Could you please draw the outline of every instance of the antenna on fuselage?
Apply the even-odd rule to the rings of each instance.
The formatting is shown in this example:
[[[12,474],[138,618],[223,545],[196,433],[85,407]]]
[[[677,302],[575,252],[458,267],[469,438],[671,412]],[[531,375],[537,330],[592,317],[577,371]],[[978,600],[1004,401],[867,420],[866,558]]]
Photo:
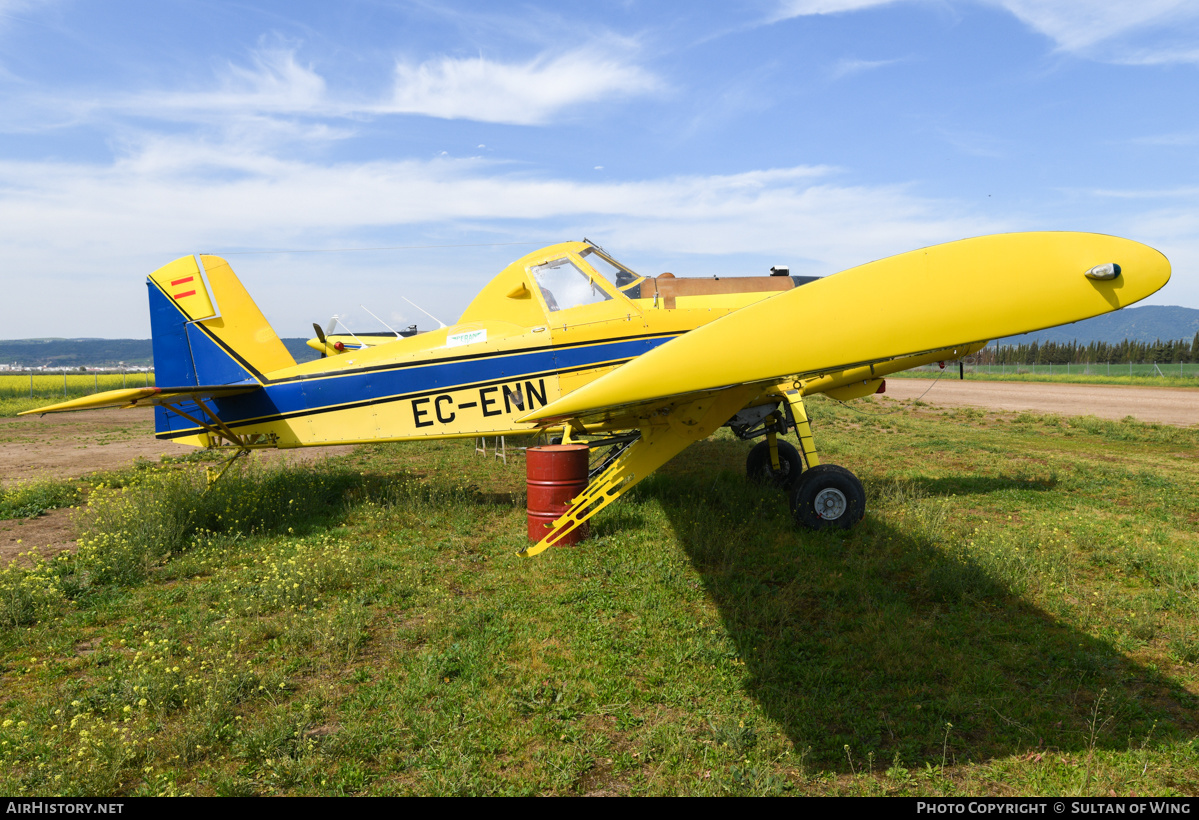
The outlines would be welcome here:
[[[382,324],[398,338],[400,338],[400,334],[393,328],[372,312],[363,305],[360,304],[360,307]]]
[[[340,321],[340,317],[338,315],[334,315],[331,319],[332,326],[328,334],[332,336],[332,330],[335,330],[337,325],[340,324],[351,337],[360,345],[360,349],[366,349],[367,345],[358,338],[347,325]]]
[[[607,253],[605,249],[597,243],[591,240],[586,237],[584,237],[582,241],[586,244],[592,247],[597,249],[606,254]]]
[[[446,324],[442,322],[430,313],[422,308],[421,307],[405,297],[401,296],[400,298],[407,302],[430,318],[437,322],[439,328],[447,328]]]

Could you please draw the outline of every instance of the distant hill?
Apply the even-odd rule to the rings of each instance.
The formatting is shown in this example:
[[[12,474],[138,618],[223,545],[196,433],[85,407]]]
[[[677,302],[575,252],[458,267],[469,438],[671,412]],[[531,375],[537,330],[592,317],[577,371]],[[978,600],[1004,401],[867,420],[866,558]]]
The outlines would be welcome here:
[[[94,338],[72,339],[49,338],[45,339],[0,340],[0,363],[25,367],[116,367],[122,364],[132,367],[147,367],[153,364],[152,346],[150,339],[98,339]],[[294,359],[299,363],[319,358],[319,353],[306,345],[306,339],[293,338],[282,340]]]
[[[1127,308],[1072,324],[998,340],[999,344],[1008,345],[1054,342],[1061,344],[1076,341],[1080,343],[1103,342],[1114,344],[1127,340],[1148,343],[1183,339],[1190,342],[1199,330],[1199,309],[1171,306],[1146,306]]]

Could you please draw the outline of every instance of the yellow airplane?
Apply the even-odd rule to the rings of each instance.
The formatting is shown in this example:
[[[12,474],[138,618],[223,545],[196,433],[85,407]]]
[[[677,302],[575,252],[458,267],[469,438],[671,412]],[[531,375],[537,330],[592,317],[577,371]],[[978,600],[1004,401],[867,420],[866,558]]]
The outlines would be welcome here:
[[[554,244],[514,261],[481,290],[455,325],[409,337],[318,334],[309,344],[323,353],[319,360],[297,365],[222,257],[182,256],[147,278],[157,387],[114,390],[27,412],[40,413],[117,406],[156,406],[156,437],[208,448],[282,448],[422,439],[531,434],[560,428],[564,441],[585,441],[607,451],[586,488],[540,542],[520,554],[533,556],[555,543],[693,442],[726,425],[742,439],[764,438],[748,454],[748,474],[787,489],[796,524],[814,529],[851,527],[863,517],[866,499],[861,483],[850,471],[818,460],[803,399],[819,392],[844,401],[879,392],[886,375],[926,363],[971,355],[993,339],[1076,321],[1125,307],[1154,293],[1170,279],[1170,264],[1161,253],[1136,241],[1070,231],[988,235],[920,249],[817,279],[790,276],[785,268],[760,277],[642,277],[589,241]],[[779,437],[793,429],[799,450]]]

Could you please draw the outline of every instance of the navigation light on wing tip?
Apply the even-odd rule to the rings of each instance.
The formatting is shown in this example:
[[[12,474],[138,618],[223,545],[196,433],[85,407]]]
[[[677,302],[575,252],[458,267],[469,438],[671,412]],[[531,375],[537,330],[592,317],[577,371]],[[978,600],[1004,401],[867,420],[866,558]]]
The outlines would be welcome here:
[[[1120,275],[1121,271],[1119,264],[1113,263],[1106,263],[1108,264],[1098,265],[1093,267],[1085,273],[1086,277],[1096,280],[1110,280],[1115,278]]]

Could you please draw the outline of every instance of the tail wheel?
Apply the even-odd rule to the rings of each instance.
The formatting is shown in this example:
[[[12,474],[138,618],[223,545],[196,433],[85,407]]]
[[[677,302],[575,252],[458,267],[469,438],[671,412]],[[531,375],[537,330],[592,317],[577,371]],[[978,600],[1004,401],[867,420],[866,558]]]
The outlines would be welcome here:
[[[746,466],[748,478],[752,481],[785,489],[790,488],[800,476],[803,468],[801,458],[796,448],[785,441],[778,439],[777,444],[780,469],[775,470],[771,462],[769,445],[767,441],[762,441],[753,447],[748,456]]]
[[[859,480],[845,468],[830,464],[823,464],[811,468],[800,476],[791,493],[791,508],[793,517],[797,525],[813,530],[830,529],[849,529],[863,519],[865,508],[865,492]]]

